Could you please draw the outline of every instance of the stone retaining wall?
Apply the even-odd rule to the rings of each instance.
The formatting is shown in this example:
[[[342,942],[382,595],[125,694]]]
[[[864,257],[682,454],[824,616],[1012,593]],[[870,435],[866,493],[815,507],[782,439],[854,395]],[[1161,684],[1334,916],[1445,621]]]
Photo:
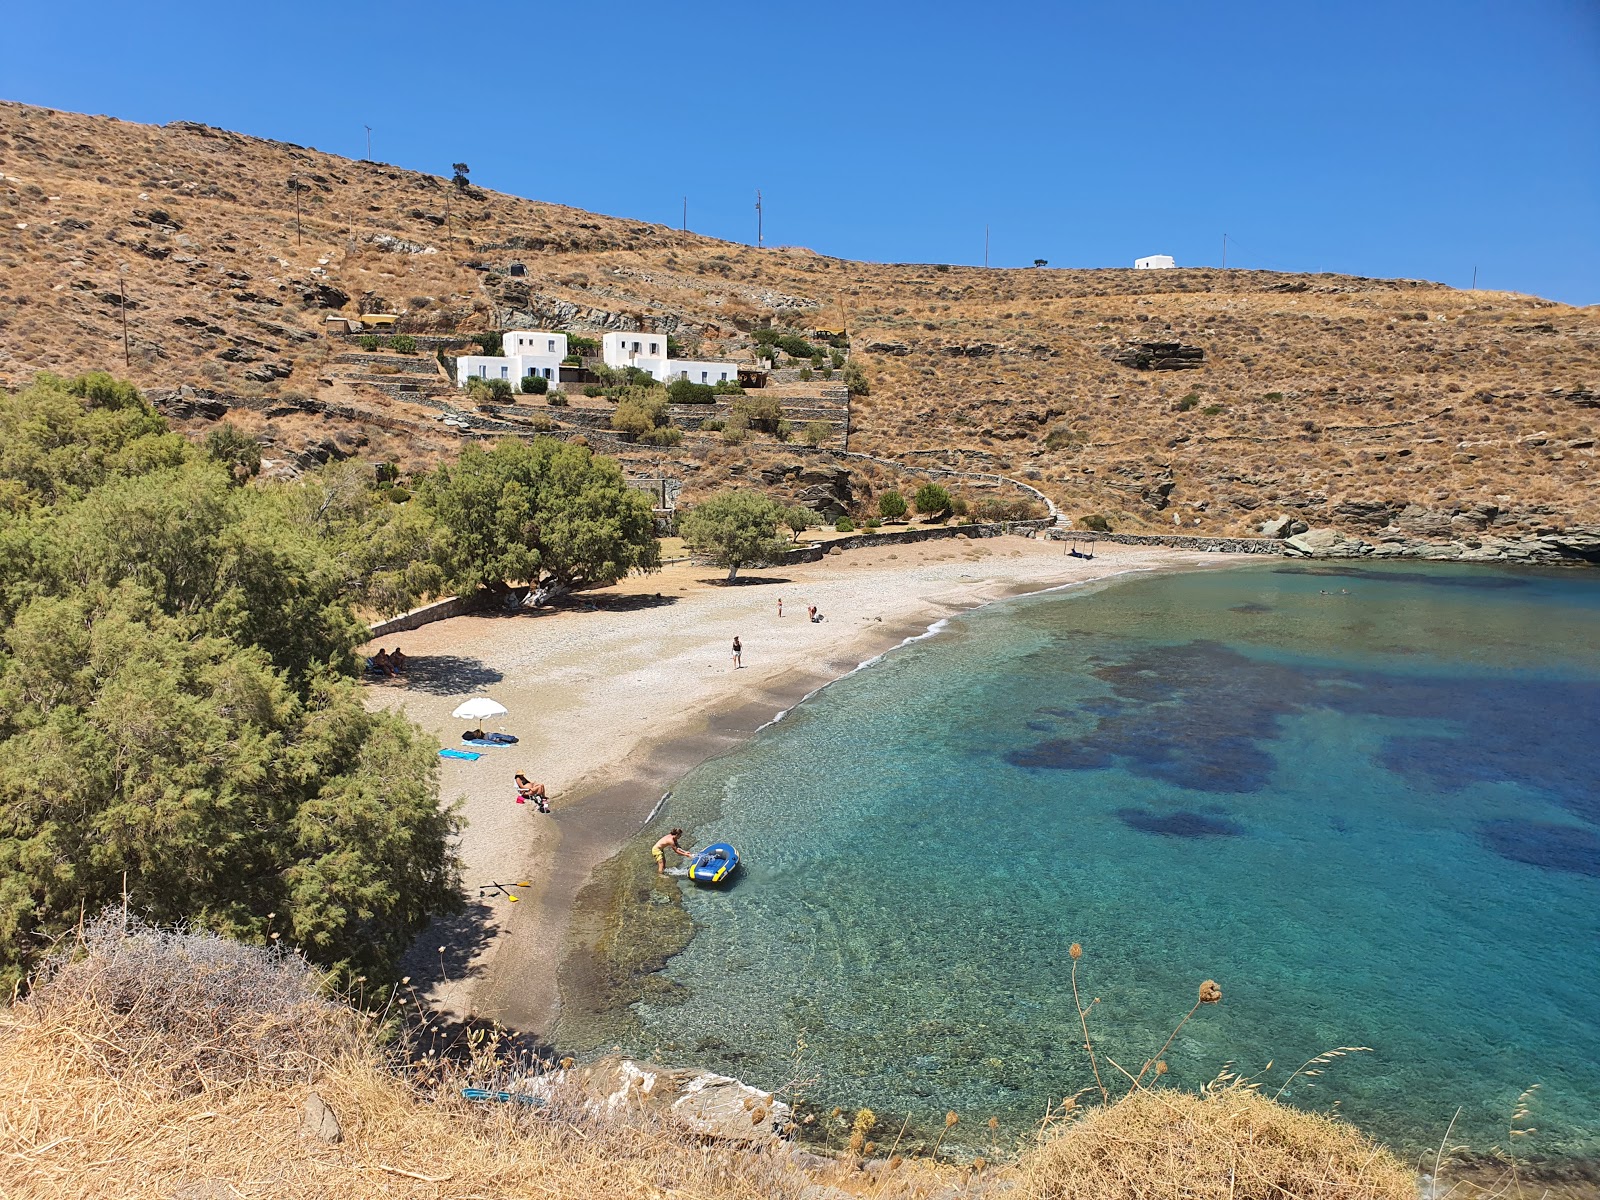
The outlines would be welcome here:
[[[1102,542],[1129,545],[1155,546],[1204,552],[1283,555],[1287,554],[1286,543],[1277,539],[1211,537],[1192,535],[1151,535],[1125,534],[1070,530],[1057,528],[1047,534],[1051,539],[1093,543]]]
[[[492,599],[490,593],[480,592],[471,595],[451,597],[417,608],[393,618],[372,625],[370,631],[371,639],[376,640],[393,634],[417,629],[427,624],[478,611],[488,606]]]

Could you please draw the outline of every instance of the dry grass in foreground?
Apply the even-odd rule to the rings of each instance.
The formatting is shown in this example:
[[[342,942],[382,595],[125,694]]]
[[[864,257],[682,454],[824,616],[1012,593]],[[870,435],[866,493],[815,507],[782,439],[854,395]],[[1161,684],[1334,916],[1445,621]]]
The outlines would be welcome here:
[[[816,1200],[1010,1197],[1126,1200],[1151,1196],[1276,1200],[1301,1197],[1399,1199],[1416,1195],[1415,1175],[1347,1124],[1276,1105],[1241,1083],[1218,1083],[1199,1096],[1135,1085],[1131,1095],[1052,1126],[1012,1167],[959,1166],[912,1159],[821,1158],[776,1140],[743,1145],[706,1137],[622,1089],[620,1103],[605,1103],[575,1070],[543,1091],[543,1105],[469,1103],[459,1094],[463,1085],[538,1087],[511,1082],[481,1043],[459,1063],[406,1063],[371,1032],[384,1015],[365,1016],[318,996],[318,978],[300,960],[206,934],[159,931],[113,917],[86,926],[75,958],[57,963],[27,998],[0,1012],[0,1195],[19,1200],[90,1196],[202,1198],[368,1196],[735,1200]],[[336,1141],[305,1128],[308,1100],[315,1094],[341,1127]]]

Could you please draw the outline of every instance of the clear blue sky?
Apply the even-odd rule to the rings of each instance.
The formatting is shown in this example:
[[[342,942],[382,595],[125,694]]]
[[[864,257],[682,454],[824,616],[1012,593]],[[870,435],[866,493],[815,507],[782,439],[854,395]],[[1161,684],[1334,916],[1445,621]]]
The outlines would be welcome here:
[[[756,188],[764,192],[767,241],[871,260],[982,263],[987,223],[992,265],[1129,266],[1137,255],[1171,253],[1181,265],[1218,264],[1227,232],[1229,266],[1422,278],[1522,291],[1578,304],[1600,303],[1600,0],[1193,3],[883,2],[612,4],[281,3],[80,3],[13,5],[0,67],[0,97],[153,123],[186,118],[360,158],[370,123],[374,159],[441,174],[463,159],[483,186],[622,216],[678,224],[685,194],[694,231],[754,242]],[[638,129],[663,134],[642,149]]]

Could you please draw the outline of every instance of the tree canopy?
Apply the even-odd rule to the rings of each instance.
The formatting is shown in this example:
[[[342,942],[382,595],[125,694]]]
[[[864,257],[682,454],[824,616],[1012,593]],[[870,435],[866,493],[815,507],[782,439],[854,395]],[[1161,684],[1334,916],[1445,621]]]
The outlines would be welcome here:
[[[709,557],[714,564],[729,567],[727,581],[732,582],[740,568],[749,565],[764,565],[780,559],[786,552],[787,543],[777,535],[777,527],[786,515],[785,507],[759,492],[729,491],[713,496],[687,513],[680,522],[680,531],[688,547],[694,552]]]
[[[320,496],[337,481],[317,479],[299,485],[238,486],[235,453],[217,462],[177,437],[131,387],[101,375],[69,380],[46,377],[16,396],[1,396],[0,510],[0,985],[20,981],[55,938],[126,891],[132,907],[158,922],[184,920],[259,942],[276,935],[325,966],[382,979],[431,914],[458,903],[458,869],[450,847],[458,821],[438,804],[436,744],[397,714],[366,711],[354,680],[354,649],[368,634],[349,602],[373,585],[353,575],[394,573],[392,596],[425,583],[393,563],[416,520],[367,501],[324,504]],[[353,566],[344,556],[363,542],[368,559]]]
[[[541,437],[530,443],[507,438],[487,452],[469,444],[455,464],[440,467],[422,483],[419,495],[440,525],[443,558],[452,578],[461,586],[504,590],[519,582],[572,588],[610,584],[632,571],[656,569],[660,562],[651,504],[644,492],[628,487],[616,461],[593,455],[587,448]]]

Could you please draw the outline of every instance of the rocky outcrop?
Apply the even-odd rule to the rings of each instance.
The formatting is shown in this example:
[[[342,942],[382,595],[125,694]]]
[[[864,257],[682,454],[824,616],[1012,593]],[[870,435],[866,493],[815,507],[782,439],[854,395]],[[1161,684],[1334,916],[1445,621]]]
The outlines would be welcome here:
[[[1600,565],[1600,527],[1579,527],[1570,529],[1485,537],[1459,536],[1447,541],[1406,535],[1398,530],[1387,530],[1373,542],[1329,528],[1311,530],[1288,538],[1282,545],[1284,554],[1299,557],[1396,559],[1546,565],[1586,563]]]
[[[1142,370],[1172,370],[1197,369],[1204,365],[1204,348],[1185,345],[1179,342],[1138,342],[1126,346],[1110,354],[1111,359],[1118,364]]]
[[[1303,520],[1284,514],[1262,523],[1260,530],[1263,537],[1275,539],[1285,539],[1308,531],[1308,527]]]
[[[854,506],[855,496],[850,470],[840,467],[790,463],[775,465],[761,470],[761,479],[770,486],[788,485],[799,489],[794,498],[796,502],[832,520],[847,514]]]

